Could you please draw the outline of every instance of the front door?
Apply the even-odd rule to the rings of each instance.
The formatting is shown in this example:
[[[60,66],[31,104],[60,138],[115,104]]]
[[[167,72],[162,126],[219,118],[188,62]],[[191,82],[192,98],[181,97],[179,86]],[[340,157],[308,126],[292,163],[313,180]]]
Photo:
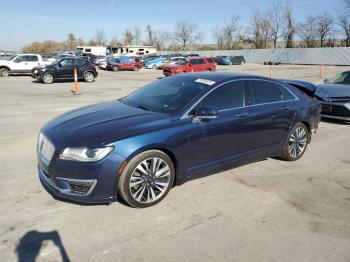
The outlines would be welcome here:
[[[248,153],[250,145],[248,137],[247,126],[245,115],[245,109],[243,106],[243,89],[244,81],[232,81],[219,87],[206,96],[196,108],[203,107],[209,107],[218,110],[219,114],[218,118],[214,119],[207,119],[199,121],[194,118],[189,128],[189,138],[190,162],[188,172],[194,175],[198,172],[210,167],[232,161]]]

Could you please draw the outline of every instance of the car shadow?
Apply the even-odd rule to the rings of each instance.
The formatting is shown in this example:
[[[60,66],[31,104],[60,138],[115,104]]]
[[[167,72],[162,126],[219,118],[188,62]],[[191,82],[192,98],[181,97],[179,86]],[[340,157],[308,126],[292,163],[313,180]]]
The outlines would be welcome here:
[[[322,116],[321,121],[323,122],[331,124],[342,125],[348,125],[350,124],[350,120],[349,122],[347,122],[343,120],[332,119],[328,118],[323,118]]]
[[[44,246],[46,241],[52,241],[58,248],[60,252],[61,257],[63,262],[69,262],[70,260],[68,255],[63,244],[59,234],[56,230],[48,232],[41,232],[35,230],[27,232],[20,240],[19,243],[16,247],[15,252],[17,253],[18,261],[21,262],[35,262],[38,255],[42,246]]]
[[[54,84],[57,83],[74,83],[74,78],[73,80],[69,79],[59,79],[55,80],[52,84],[45,84],[38,80],[34,79],[33,81],[32,79],[32,83],[38,84],[47,85],[49,86]],[[78,82],[86,82],[83,80],[78,80]],[[92,83],[95,82],[94,80]]]

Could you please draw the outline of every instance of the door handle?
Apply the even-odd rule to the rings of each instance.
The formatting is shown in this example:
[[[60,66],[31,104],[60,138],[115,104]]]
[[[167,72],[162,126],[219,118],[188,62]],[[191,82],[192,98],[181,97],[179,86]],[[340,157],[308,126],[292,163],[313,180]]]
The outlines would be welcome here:
[[[247,112],[241,112],[243,113],[238,113],[237,112],[236,117],[244,117],[248,116],[248,113]]]
[[[286,111],[291,110],[293,108],[289,106],[284,106],[282,109]]]

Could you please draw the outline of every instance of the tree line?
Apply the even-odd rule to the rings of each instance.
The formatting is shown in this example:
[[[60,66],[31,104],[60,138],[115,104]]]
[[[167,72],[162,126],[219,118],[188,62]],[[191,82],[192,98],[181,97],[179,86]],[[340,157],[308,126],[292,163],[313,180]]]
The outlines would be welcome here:
[[[342,9],[339,13],[339,17],[334,17],[326,11],[317,15],[309,15],[301,21],[296,21],[292,8],[288,0],[273,0],[268,8],[264,10],[254,10],[251,17],[248,25],[244,26],[240,23],[240,17],[234,14],[229,20],[220,25],[213,27],[210,33],[216,44],[206,45],[197,44],[204,39],[204,34],[200,29],[198,24],[183,20],[176,23],[172,31],[160,30],[156,30],[149,24],[144,28],[137,26],[130,27],[125,29],[120,38],[115,37],[108,40],[103,29],[96,30],[95,35],[89,40],[85,41],[81,38],[76,37],[73,33],[69,33],[66,40],[61,42],[49,40],[41,42],[35,42],[23,47],[21,52],[50,53],[61,51],[73,51],[77,45],[83,45],[104,46],[109,45],[113,46],[130,45],[150,45],[154,46],[159,50],[175,50],[173,51],[193,49],[204,50],[217,49],[224,50],[248,48],[283,48],[301,47],[305,48],[318,47],[350,46],[350,0],[342,0]]]

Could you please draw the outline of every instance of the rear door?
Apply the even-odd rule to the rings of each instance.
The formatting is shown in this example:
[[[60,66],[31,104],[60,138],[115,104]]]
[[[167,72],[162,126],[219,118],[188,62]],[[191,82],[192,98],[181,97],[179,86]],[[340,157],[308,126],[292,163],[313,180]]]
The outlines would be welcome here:
[[[267,80],[247,80],[245,88],[245,103],[248,115],[247,116],[249,128],[249,140],[251,143],[251,151],[259,150],[263,150],[281,143],[286,137],[290,129],[295,117],[295,111],[292,101],[297,98],[281,84]]]

